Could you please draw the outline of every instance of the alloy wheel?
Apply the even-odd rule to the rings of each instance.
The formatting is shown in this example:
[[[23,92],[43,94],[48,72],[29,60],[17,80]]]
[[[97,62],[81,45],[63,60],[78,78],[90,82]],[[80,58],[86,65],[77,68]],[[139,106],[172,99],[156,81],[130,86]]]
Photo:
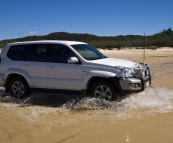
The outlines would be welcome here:
[[[24,86],[21,82],[17,81],[15,81],[12,85],[12,90],[13,94],[17,97],[19,97],[23,96],[24,92]]]
[[[110,88],[108,86],[104,85],[101,85],[97,86],[94,92],[94,97],[101,99],[109,100],[110,101],[112,97],[112,93]]]

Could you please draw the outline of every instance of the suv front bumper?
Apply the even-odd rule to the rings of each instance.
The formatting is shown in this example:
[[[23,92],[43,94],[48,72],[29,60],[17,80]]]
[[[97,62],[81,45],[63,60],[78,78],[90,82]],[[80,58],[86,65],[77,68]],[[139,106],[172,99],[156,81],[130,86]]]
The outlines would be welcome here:
[[[136,68],[138,71],[139,76],[138,78],[136,77],[131,78],[121,77],[114,77],[110,78],[114,83],[117,89],[117,92],[121,93],[128,92],[126,93],[140,92],[142,91],[147,87],[151,85],[151,78],[149,65],[145,64],[146,65],[142,64],[140,68]]]
[[[122,90],[129,90],[142,91],[147,87],[151,85],[151,76],[149,76],[151,75],[147,76],[143,79],[133,78],[125,78],[125,80],[121,79],[119,81],[120,85]]]

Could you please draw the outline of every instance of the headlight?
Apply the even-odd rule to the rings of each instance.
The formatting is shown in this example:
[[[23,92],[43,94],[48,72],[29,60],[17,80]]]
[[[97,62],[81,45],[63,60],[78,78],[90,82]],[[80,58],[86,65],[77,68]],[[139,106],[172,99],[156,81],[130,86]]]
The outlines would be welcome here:
[[[138,71],[137,69],[128,69],[124,68],[122,71],[122,75],[123,79],[125,77],[138,77],[139,76]]]
[[[135,77],[139,78],[139,69],[137,68],[132,69],[134,68],[127,68],[119,66],[120,67],[113,67],[115,68],[119,70],[120,70],[121,74],[121,76],[123,79],[127,77]]]

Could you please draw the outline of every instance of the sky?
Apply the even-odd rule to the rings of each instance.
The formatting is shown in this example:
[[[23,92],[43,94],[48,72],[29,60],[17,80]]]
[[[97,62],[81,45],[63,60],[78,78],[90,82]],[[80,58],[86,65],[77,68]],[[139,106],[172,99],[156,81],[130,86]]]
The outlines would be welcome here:
[[[130,35],[143,35],[145,32],[145,35],[152,35],[156,33],[160,32],[164,29],[173,28],[173,0],[0,0],[0,40],[18,38],[29,36],[38,35],[46,35],[53,32],[85,33],[92,34],[99,36],[107,36]]]

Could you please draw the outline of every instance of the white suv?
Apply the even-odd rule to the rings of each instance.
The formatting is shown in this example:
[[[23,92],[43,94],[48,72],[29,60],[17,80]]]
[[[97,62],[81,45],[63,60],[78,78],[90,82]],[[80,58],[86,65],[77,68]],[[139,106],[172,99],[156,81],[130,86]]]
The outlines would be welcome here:
[[[47,92],[51,93],[64,94],[73,94],[88,95],[99,98],[109,100],[116,100],[118,96],[125,93],[134,92],[139,92],[144,90],[146,86],[151,84],[150,70],[148,65],[141,64],[129,61],[111,58],[109,58],[104,55],[90,45],[82,42],[70,41],[60,41],[57,40],[53,41],[36,41],[22,42],[10,43],[6,45],[3,49],[1,53],[0,72],[0,86],[5,87],[5,91],[10,93],[16,97],[20,98],[30,94],[33,92]]]

